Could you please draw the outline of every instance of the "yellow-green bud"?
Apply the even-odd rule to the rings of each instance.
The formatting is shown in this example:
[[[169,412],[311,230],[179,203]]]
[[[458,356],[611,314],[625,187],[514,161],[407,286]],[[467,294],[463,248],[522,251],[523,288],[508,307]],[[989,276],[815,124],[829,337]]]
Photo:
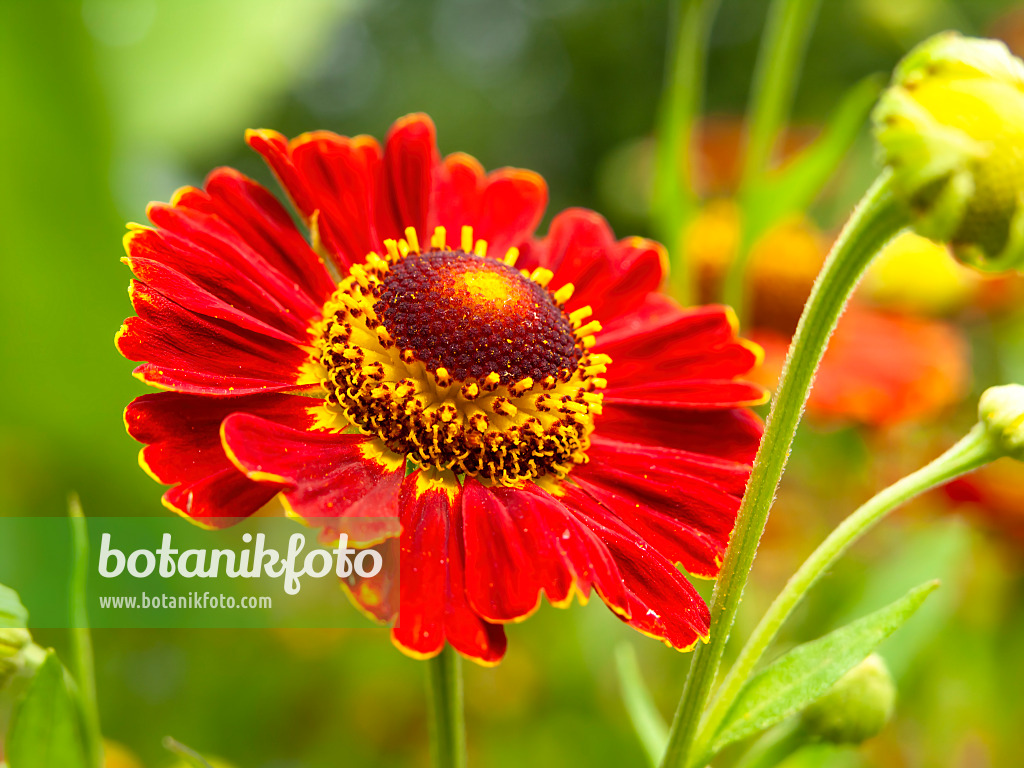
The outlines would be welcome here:
[[[844,676],[822,697],[809,706],[801,715],[806,732],[828,742],[839,744],[857,744],[878,734],[890,719],[895,705],[896,693],[895,685],[885,663],[878,655],[873,654]]]
[[[1004,455],[1024,462],[1024,385],[1010,384],[990,388],[984,392],[979,402],[979,419],[986,429],[989,435]]]
[[[0,633],[0,687],[4,686],[10,678],[14,676],[25,664],[23,650],[31,644],[31,637],[27,630],[15,628],[1,628]]]
[[[893,189],[908,206],[916,232],[931,239],[950,243],[957,258],[981,270],[993,272],[1024,268],[1024,62],[1013,56],[1002,42],[965,37],[949,32],[934,36],[911,51],[896,68],[891,85],[883,94],[873,114],[874,130],[887,166],[891,169]]]

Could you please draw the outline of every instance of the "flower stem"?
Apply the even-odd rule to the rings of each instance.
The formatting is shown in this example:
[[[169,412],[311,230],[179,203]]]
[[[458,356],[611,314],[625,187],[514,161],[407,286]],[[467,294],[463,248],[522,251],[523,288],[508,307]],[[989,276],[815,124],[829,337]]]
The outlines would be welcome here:
[[[796,330],[765,429],[712,599],[709,643],[697,648],[671,730],[669,742],[662,764],[663,768],[683,768],[689,764],[699,720],[707,702],[772,503],[781,478],[814,375],[836,323],[864,270],[881,248],[907,224],[906,214],[891,193],[889,171],[885,171],[863,198],[834,245],[813,288]]]
[[[664,91],[657,128],[655,175],[652,197],[652,221],[659,239],[664,242],[673,261],[672,278],[676,297],[684,304],[690,303],[691,275],[688,265],[683,262],[683,230],[697,203],[691,170],[694,125],[700,108],[710,29],[720,0],[676,0],[672,5],[675,23],[670,38]]]
[[[433,762],[435,768],[465,768],[467,763],[463,683],[460,656],[447,644],[440,654],[429,661],[430,727]]]
[[[822,574],[856,541],[890,512],[920,494],[999,458],[999,453],[983,426],[978,424],[971,432],[938,458],[880,492],[847,517],[804,562],[775,599],[754,630],[720,687],[717,695],[701,726],[695,753],[701,755],[743,687],[747,679],[785,621]]]
[[[753,80],[747,119],[747,137],[739,196],[746,208],[749,189],[757,183],[768,169],[780,134],[790,109],[799,74],[799,70],[821,0],[774,0],[771,6]],[[722,288],[723,302],[733,307],[745,327],[745,278],[752,245],[749,236],[749,227],[743,218],[740,223],[744,230],[734,258],[727,269]]]

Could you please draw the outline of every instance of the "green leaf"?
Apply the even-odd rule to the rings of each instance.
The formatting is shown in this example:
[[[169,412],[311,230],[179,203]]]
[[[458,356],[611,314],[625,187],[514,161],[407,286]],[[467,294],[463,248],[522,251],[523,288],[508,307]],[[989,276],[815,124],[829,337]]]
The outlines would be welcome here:
[[[28,614],[27,609],[22,605],[18,592],[0,583],[0,628],[27,628]]]
[[[972,528],[965,520],[953,518],[941,521],[931,520],[926,529],[904,537],[900,545],[898,555],[886,558],[871,569],[856,600],[836,616],[836,623],[845,623],[864,613],[874,606],[891,602],[914,585],[930,578],[937,578],[945,587],[928,601],[916,615],[914,622],[886,641],[879,649],[897,683],[929,644],[949,623],[958,603],[958,598],[970,568],[970,546]]]
[[[10,768],[89,768],[89,762],[82,735],[79,713],[67,684],[64,668],[53,651],[49,651],[13,716],[7,742],[7,758]]]
[[[166,737],[163,743],[164,747],[182,759],[185,765],[195,768],[212,768],[211,764],[196,751],[170,737]]]
[[[847,91],[821,135],[800,154],[780,170],[751,186],[744,199],[745,227],[745,239],[752,244],[766,230],[785,216],[806,209],[833,175],[862,129],[884,82],[880,76],[874,75],[863,79]]]
[[[103,753],[92,643],[88,620],[87,593],[89,554],[89,543],[86,520],[77,493],[69,496],[69,515],[72,534],[72,573],[70,587],[70,632],[73,660],[72,666],[77,684],[77,691],[84,729],[84,734],[89,751],[91,765],[100,768],[103,762]]]
[[[749,680],[720,726],[709,750],[711,756],[730,744],[758,733],[799,711],[826,693],[836,681],[865,658],[885,639],[909,619],[939,583],[934,581],[919,586],[894,603],[815,640],[796,647]]]
[[[643,680],[634,646],[628,642],[623,642],[616,649],[615,655],[617,672],[623,695],[623,702],[632,725],[639,739],[651,766],[658,766],[664,753],[668,738],[668,727],[655,705],[648,689]]]

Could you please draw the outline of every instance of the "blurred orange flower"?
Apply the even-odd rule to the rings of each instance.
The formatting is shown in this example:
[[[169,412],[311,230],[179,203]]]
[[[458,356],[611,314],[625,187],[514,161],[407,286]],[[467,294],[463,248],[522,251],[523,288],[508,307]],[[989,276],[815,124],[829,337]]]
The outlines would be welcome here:
[[[968,345],[959,329],[948,323],[911,314],[882,311],[857,298],[841,320],[820,369],[808,403],[808,414],[821,420],[883,426],[932,417],[965,397],[970,379]],[[795,325],[828,249],[829,239],[806,216],[793,216],[782,221],[766,232],[752,248],[750,266],[752,338],[765,349],[765,363],[756,374],[760,383],[770,387],[777,382]],[[740,212],[734,201],[721,199],[709,202],[687,230],[687,252],[695,265],[702,301],[717,295],[723,274],[739,246]],[[938,282],[930,294],[907,298],[904,291],[894,298],[895,306],[923,308],[959,298],[957,291],[970,291],[959,282],[959,272]],[[875,296],[884,297],[886,273],[875,279]],[[922,249],[929,259],[935,257],[934,249]],[[889,265],[889,271],[905,269],[902,264]]]

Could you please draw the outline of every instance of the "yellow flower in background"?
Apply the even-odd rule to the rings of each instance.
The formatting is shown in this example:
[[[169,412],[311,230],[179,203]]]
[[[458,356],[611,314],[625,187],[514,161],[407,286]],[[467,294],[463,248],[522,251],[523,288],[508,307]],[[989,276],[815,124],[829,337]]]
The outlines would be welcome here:
[[[947,247],[909,231],[895,238],[874,261],[866,274],[862,288],[864,295],[874,303],[913,314],[944,315],[962,308],[978,296],[981,286],[981,278],[974,272],[951,259]]]
[[[942,33],[917,46],[897,65],[891,86],[885,91],[874,113],[875,133],[893,177],[893,187],[911,209],[914,227],[920,235],[950,243],[957,258],[984,271],[996,272],[1024,268],[1024,65],[1001,42],[963,37],[955,33]]]

